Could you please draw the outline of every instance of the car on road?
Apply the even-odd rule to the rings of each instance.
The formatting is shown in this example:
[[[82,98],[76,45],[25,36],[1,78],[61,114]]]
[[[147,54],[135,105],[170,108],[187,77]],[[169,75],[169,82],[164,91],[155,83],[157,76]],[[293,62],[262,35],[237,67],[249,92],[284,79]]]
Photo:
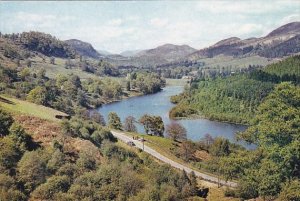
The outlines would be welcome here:
[[[146,140],[142,138],[139,138],[138,141],[145,142]]]
[[[131,146],[135,146],[135,143],[131,141],[129,141],[128,140],[127,145]]]

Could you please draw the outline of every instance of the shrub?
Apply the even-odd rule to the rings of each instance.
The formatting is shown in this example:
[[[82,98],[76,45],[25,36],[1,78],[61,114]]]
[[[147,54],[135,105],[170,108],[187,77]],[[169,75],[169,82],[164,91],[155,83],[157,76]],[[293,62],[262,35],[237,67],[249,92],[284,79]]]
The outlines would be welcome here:
[[[13,118],[8,113],[4,111],[0,108],[0,136],[4,136],[8,134],[9,133],[9,129],[13,122]]]
[[[2,171],[7,170],[8,170],[16,165],[16,164],[20,158],[21,155],[15,143],[11,137],[7,136],[6,137],[0,138],[0,148],[1,146],[0,153],[0,166],[2,170]]]
[[[33,191],[32,196],[33,198],[39,200],[37,199],[46,200],[53,199],[53,197],[56,193],[63,192],[67,192],[68,189],[70,185],[70,179],[66,176],[53,176],[48,179],[47,182],[41,185]]]
[[[33,190],[39,185],[45,182],[46,178],[48,174],[46,166],[49,157],[45,151],[39,150],[35,150],[37,151],[26,152],[18,163],[18,177],[20,182],[24,184],[24,187],[27,192],[31,192]]]

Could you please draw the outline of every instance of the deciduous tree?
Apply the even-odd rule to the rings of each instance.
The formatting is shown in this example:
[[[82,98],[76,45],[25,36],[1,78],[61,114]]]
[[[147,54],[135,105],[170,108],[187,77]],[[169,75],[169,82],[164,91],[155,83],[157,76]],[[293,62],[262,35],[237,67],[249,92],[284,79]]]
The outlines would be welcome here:
[[[186,140],[187,136],[187,134],[186,130],[181,124],[174,121],[172,122],[171,123],[167,125],[166,132],[168,136],[169,137],[173,140],[175,141],[178,140]]]
[[[161,117],[159,116],[155,116],[147,115],[148,114],[144,115],[139,119],[139,121],[144,127],[147,134],[149,134],[159,136],[163,136],[164,130],[164,124]]]
[[[9,133],[9,129],[13,122],[13,118],[6,112],[0,108],[0,136],[4,136],[8,134]]]
[[[122,128],[122,126],[120,118],[117,114],[118,113],[112,112],[110,112],[108,116],[108,126],[111,128],[121,130]]]
[[[129,116],[127,117],[126,117],[124,125],[124,130],[130,132],[136,132],[137,130],[135,124],[136,121],[134,117],[133,116]]]
[[[38,86],[36,87],[30,91],[28,95],[27,96],[27,100],[34,103],[44,105],[47,103],[47,91],[44,87]]]

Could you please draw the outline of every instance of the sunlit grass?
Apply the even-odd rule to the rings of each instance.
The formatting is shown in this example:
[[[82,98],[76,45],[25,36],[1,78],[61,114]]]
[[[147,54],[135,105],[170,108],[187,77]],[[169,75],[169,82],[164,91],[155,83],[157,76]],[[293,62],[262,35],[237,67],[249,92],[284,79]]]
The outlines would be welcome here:
[[[35,70],[39,70],[37,69],[44,68],[46,71],[46,76],[50,78],[55,78],[58,74],[67,75],[72,74],[76,75],[82,79],[92,78],[99,77],[94,74],[85,72],[78,68],[74,68],[70,69],[65,68],[65,64],[66,60],[67,59],[55,58],[55,65],[49,63],[49,62],[47,59],[44,63],[41,58],[37,57],[34,57],[33,59],[32,68]]]
[[[25,101],[19,100],[14,98],[10,98],[6,96],[2,95],[0,97],[1,97],[12,102],[13,103],[8,103],[2,102],[0,99],[0,107],[1,107],[10,112],[17,114],[26,114],[26,115],[38,117],[42,119],[53,121],[59,121],[59,119],[55,118],[55,115],[61,115],[66,116],[66,114],[64,113],[51,108],[39,105]]]
[[[144,136],[145,141],[145,145],[146,145],[155,150],[164,156],[174,161],[184,165],[194,170],[196,170],[212,176],[217,176],[215,175],[207,172],[194,166],[190,163],[185,161],[182,159],[177,157],[172,151],[172,150],[180,148],[179,147],[179,143],[172,140],[168,138],[164,137],[155,136],[143,134],[136,133],[124,132],[126,134],[130,136],[137,136],[141,138],[143,138]]]

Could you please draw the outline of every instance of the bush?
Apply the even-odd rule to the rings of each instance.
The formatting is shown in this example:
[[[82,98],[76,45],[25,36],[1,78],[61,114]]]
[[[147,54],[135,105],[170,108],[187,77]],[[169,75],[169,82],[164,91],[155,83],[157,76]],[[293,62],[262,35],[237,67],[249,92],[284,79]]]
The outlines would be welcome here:
[[[96,162],[95,157],[90,154],[85,152],[81,152],[79,155],[79,157],[76,162],[76,164],[80,169],[85,170],[95,170],[96,166]]]
[[[0,191],[0,200],[6,201],[4,200],[11,201],[24,201],[28,200],[25,194],[18,190],[8,189],[7,191],[2,189]]]
[[[299,179],[295,179],[293,180],[284,184],[279,196],[280,200],[285,201],[295,201],[300,200],[300,181]]]
[[[13,140],[16,144],[19,150],[23,153],[27,150],[32,150],[36,148],[37,148],[37,144],[33,142],[33,141],[30,135],[28,135],[22,127],[16,123],[13,123],[9,130],[10,130],[10,135],[9,135]]]
[[[26,99],[31,102],[38,104],[45,105],[47,104],[47,91],[45,87],[37,86],[37,87],[31,90],[27,96],[27,98]]]
[[[70,185],[70,179],[66,176],[53,176],[48,179],[47,182],[41,185],[36,189],[33,191],[32,196],[35,199],[40,200],[38,199],[45,200],[53,199],[53,197],[56,193],[63,192],[67,192],[68,189]]]
[[[66,163],[58,169],[56,173],[57,175],[61,176],[65,175],[69,177],[67,178],[73,179],[79,175],[79,168],[75,165],[77,164],[70,163]]]
[[[236,194],[235,190],[228,188],[227,187],[224,193],[225,196],[228,197],[235,197],[236,195]]]
[[[8,113],[4,111],[0,108],[0,136],[4,136],[9,134],[9,129],[13,122],[13,118]]]
[[[46,178],[48,174],[46,166],[49,157],[45,151],[41,150],[35,150],[37,151],[26,152],[18,163],[18,169],[17,167],[19,181],[24,184],[24,187],[27,192],[31,192],[33,190],[39,185],[45,182]]]
[[[3,138],[0,138],[0,148],[1,146],[0,153],[0,166],[2,170],[2,171],[7,170],[8,170],[16,165],[16,164],[20,158],[21,155],[15,143],[11,137],[7,136]]]
[[[56,172],[65,162],[65,155],[59,150],[55,150],[47,164],[47,169],[52,173]]]
[[[22,192],[18,191],[16,186],[14,178],[13,178],[9,176],[4,174],[0,174],[0,200],[18,201],[20,200],[21,201],[26,200],[26,197]]]

